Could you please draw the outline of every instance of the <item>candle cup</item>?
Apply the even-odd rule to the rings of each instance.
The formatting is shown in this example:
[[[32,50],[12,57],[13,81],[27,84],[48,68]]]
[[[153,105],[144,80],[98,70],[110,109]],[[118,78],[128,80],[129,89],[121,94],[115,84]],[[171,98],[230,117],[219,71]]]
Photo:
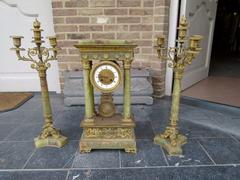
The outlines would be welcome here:
[[[46,38],[50,39],[49,40],[50,45],[54,48],[57,46],[57,41],[56,36],[51,36]]]
[[[164,36],[161,36],[157,37],[157,45],[162,48],[164,46],[165,42],[165,37]]]
[[[11,36],[12,40],[13,38],[13,43],[16,48],[19,48],[21,45],[21,38],[22,40],[23,36]]]
[[[190,49],[194,49],[195,50],[200,48],[200,43],[202,38],[203,37],[199,35],[195,35],[191,37],[190,36],[189,43],[189,47]]]
[[[33,28],[34,36],[34,38],[33,36],[34,41],[38,41],[36,42],[41,41],[41,30],[37,29],[38,30],[34,29]]]

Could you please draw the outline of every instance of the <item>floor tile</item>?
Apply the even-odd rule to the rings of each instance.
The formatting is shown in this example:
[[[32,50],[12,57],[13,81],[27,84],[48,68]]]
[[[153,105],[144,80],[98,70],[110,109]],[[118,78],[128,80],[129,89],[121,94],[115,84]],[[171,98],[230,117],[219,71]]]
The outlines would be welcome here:
[[[135,105],[132,107],[132,111],[134,115],[134,119],[136,122],[143,121],[148,121],[150,120],[149,115],[151,113],[151,109],[150,107],[152,106],[142,105]]]
[[[63,111],[59,111],[55,119],[54,120],[55,123],[65,123],[76,124],[80,125],[80,121],[84,119],[84,113],[83,109],[77,108],[70,108],[68,109],[67,109]]]
[[[65,180],[67,175],[67,171],[21,171],[15,171],[11,172],[0,172],[0,179],[5,180]]]
[[[180,119],[193,120],[198,121],[198,122],[202,120],[209,120],[209,116],[206,115],[207,111],[203,109],[200,109],[195,107],[182,104],[180,106],[180,110],[179,117]]]
[[[162,152],[161,148],[157,145],[153,144],[153,141],[147,140],[138,140],[137,143],[137,153],[135,154],[129,154],[122,151],[121,152],[120,156],[121,160],[121,167],[141,167],[160,166],[165,166],[167,165]]]
[[[42,106],[41,101],[40,97],[39,99],[34,93],[34,96],[23,104],[23,105],[18,108],[20,108],[25,111],[32,111],[37,109]]]
[[[240,117],[240,109],[236,107],[229,106],[221,104],[217,104],[212,102],[206,101],[184,96],[186,97],[182,97],[181,101],[184,105],[185,104],[196,107],[200,109],[210,110],[214,112],[218,112],[225,115],[231,116],[233,118]]]
[[[151,141],[154,137],[154,135],[151,123],[150,121],[139,121],[141,122],[137,122],[136,125],[135,130],[136,138],[139,139],[151,139]]]
[[[157,168],[147,168],[127,169],[123,169],[91,170],[74,170],[69,172],[68,180],[80,180],[84,179],[93,180],[97,179],[118,180],[161,180],[159,179],[168,180],[227,180],[225,179],[234,180],[238,180],[240,175],[240,166],[232,167],[234,166],[222,167],[216,167],[218,166],[213,167],[209,167],[191,167]]]
[[[236,136],[240,136],[240,130],[239,132],[240,124],[240,117],[238,118],[220,118],[222,119],[218,118],[217,120],[217,124],[220,130],[221,129],[223,131],[225,131],[231,134],[235,134]]]
[[[9,135],[15,131],[16,129],[16,125],[14,124],[0,124],[0,141],[4,139]]]
[[[76,168],[115,168],[113,167],[118,168],[120,163],[119,160],[119,150],[93,150],[89,153],[77,153],[75,158],[73,162],[73,167]]]
[[[22,124],[18,126],[16,130],[4,139],[6,141],[33,141],[41,132],[42,126],[44,125],[40,124],[33,124],[27,123],[29,124]]]
[[[231,138],[215,138],[209,139],[209,138],[207,139],[200,139],[199,141],[203,146],[212,158],[217,164],[231,164],[240,163],[240,144],[233,139]]]
[[[25,163],[34,150],[34,146],[33,142],[3,142],[1,143],[0,144],[0,169],[15,169],[22,168]]]
[[[12,123],[16,124],[27,123],[42,123],[44,119],[43,116],[42,112],[37,109],[30,111],[26,111],[19,107],[18,109],[6,112],[0,114],[0,124],[5,123]]]
[[[21,109],[17,109],[15,110],[9,111],[1,113],[0,114],[0,124],[8,123],[8,124],[12,123],[10,124],[19,124],[23,123],[27,116],[26,111],[22,111]]]
[[[193,140],[188,140],[187,144],[183,145],[183,155],[179,156],[167,156],[167,160],[170,166],[174,166],[191,165],[206,165],[213,164],[213,162],[209,159],[207,155],[198,143],[197,141]]]
[[[79,140],[81,136],[83,130],[82,129],[79,124],[63,123],[56,123],[55,126],[56,128],[60,129],[62,134],[68,138],[70,140]]]
[[[67,168],[71,166],[71,163],[75,154],[77,150],[78,146],[78,141],[71,141],[62,148],[47,147],[45,148],[37,149],[31,158],[26,165],[25,169],[46,169],[51,168],[49,169],[56,168]]]
[[[152,108],[151,112],[149,116],[150,116],[150,120],[154,121],[165,120],[163,121],[168,121],[170,113],[170,108],[162,107],[158,107],[160,108]]]
[[[163,132],[168,123],[169,120],[170,110],[169,108],[164,108],[160,107],[159,109],[153,109],[150,115],[150,119],[151,121],[153,130],[155,134],[158,133]]]
[[[219,130],[204,126],[200,124],[196,124],[185,120],[184,119],[180,119],[179,124],[179,129],[180,133],[184,134],[185,135],[189,138],[202,138],[200,137],[208,138],[215,137],[224,138],[224,137],[228,138],[231,137],[227,133],[220,131]]]
[[[170,109],[171,105],[171,98],[168,96],[164,96],[166,97],[158,98],[154,98],[154,99],[153,103],[152,108],[157,109],[159,109],[159,107],[162,108]]]
[[[240,143],[240,136],[232,135],[230,136],[234,138],[232,139],[234,139]]]

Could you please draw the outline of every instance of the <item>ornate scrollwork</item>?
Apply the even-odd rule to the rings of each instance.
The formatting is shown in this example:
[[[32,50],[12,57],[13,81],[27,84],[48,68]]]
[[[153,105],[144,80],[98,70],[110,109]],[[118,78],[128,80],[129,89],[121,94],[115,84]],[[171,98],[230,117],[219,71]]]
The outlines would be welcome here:
[[[197,53],[193,51],[189,51],[189,50],[182,47],[182,43],[179,47],[171,47],[168,49],[164,49],[166,50],[166,54],[165,56],[162,49],[161,54],[160,52],[159,56],[162,60],[167,61],[167,63],[168,67],[173,69],[174,72],[179,73],[183,73],[185,69],[186,65],[190,65],[191,64],[193,59],[195,58]],[[160,48],[163,49],[165,48]]]
[[[131,128],[85,128],[85,130],[84,132],[86,137],[89,138],[104,138],[108,139],[117,138],[132,138],[133,134],[133,132]]]

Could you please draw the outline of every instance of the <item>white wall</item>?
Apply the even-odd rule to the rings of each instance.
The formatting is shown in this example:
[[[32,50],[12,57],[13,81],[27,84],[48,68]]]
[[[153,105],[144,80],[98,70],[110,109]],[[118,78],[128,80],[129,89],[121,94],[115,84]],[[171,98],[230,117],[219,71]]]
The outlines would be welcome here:
[[[22,44],[22,46],[26,49],[35,45],[31,43],[31,39],[33,35],[31,30],[32,28],[32,23],[36,17],[42,24],[42,29],[44,29],[43,36],[44,37],[51,35],[54,35],[53,21],[52,14],[51,0],[0,0],[0,26],[1,24],[0,33],[1,40],[0,47],[0,91],[40,91],[40,87],[38,75],[36,71],[30,68],[30,64],[27,62],[18,61],[14,52],[9,50],[12,46],[12,41],[8,36],[15,35],[23,35],[24,37]],[[57,61],[52,62],[52,67],[48,71],[48,78],[49,90],[52,91],[60,92],[60,87],[58,70]],[[42,45],[48,47],[48,42],[46,39],[47,44]]]

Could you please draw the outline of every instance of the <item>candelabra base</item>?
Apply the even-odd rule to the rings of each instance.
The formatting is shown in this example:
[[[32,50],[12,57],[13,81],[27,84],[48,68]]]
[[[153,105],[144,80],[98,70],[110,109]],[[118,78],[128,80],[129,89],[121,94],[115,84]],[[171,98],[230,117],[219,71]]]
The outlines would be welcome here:
[[[63,136],[61,136],[57,138],[53,137],[48,137],[44,138],[38,137],[34,139],[35,145],[36,148],[51,147],[55,147],[60,148],[62,147],[68,142],[67,137]]]
[[[170,156],[175,156],[182,155],[182,146],[187,143],[187,138],[184,136],[180,134],[176,135],[175,142],[177,143],[173,145],[172,140],[171,141],[170,137],[165,137],[161,134],[157,134],[159,135],[156,135],[154,139],[154,143],[159,145],[163,147],[167,152]]]
[[[51,147],[55,147],[60,148],[64,146],[68,141],[67,137],[64,136],[60,134],[60,130],[56,129],[52,127],[47,128],[42,131],[41,135],[40,135],[34,139],[35,145],[36,148]]]

